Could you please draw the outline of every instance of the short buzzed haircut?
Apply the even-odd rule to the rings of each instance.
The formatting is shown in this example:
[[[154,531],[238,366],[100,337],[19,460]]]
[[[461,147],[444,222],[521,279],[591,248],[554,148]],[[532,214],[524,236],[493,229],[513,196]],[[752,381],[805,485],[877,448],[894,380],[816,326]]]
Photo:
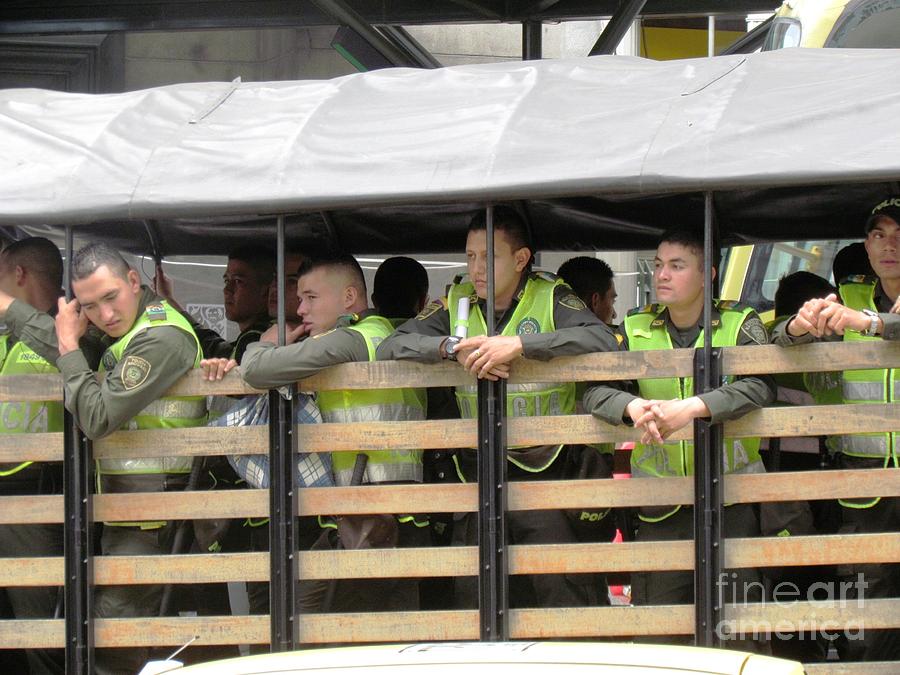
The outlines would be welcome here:
[[[10,266],[20,266],[41,279],[44,284],[61,289],[63,281],[63,264],[61,255],[57,246],[47,238],[41,237],[29,237],[24,239],[13,242],[0,252],[4,263]]]
[[[125,280],[131,268],[119,251],[102,242],[94,242],[83,247],[76,252],[72,258],[71,273],[73,281],[80,281],[92,275],[98,268],[105,266],[114,274]]]
[[[603,296],[608,292],[614,276],[614,272],[606,262],[598,258],[586,256],[577,256],[566,261],[559,267],[558,274],[586,304],[590,305],[590,297],[596,292]]]
[[[676,227],[668,230],[663,233],[658,242],[658,246],[664,243],[680,245],[692,251],[699,258],[701,268],[703,267],[704,259],[704,236],[702,230],[688,228]],[[714,242],[713,251],[713,266],[718,272],[719,266],[719,250]]]
[[[334,254],[305,259],[301,264],[298,270],[298,278],[302,277],[319,269],[324,268],[340,271],[351,277],[352,283],[361,293],[361,298],[367,298],[367,289],[364,274],[357,260],[351,254]]]
[[[416,260],[403,256],[396,256],[384,260],[377,270],[374,279],[372,301],[380,315],[390,319],[411,318],[419,312],[421,301],[428,295],[429,281],[425,268]]]
[[[272,283],[275,275],[276,265],[276,257],[274,251],[269,247],[257,244],[246,244],[233,248],[228,255],[228,260],[237,260],[245,263],[250,266],[258,283],[263,286]]]

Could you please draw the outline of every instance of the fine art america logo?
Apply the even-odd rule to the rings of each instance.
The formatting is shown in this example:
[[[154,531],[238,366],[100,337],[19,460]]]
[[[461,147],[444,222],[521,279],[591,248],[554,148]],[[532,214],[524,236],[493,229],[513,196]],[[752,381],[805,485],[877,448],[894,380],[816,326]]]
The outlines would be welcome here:
[[[718,596],[725,605],[724,618],[717,624],[716,631],[720,640],[757,640],[775,637],[781,640],[834,640],[840,637],[849,640],[864,640],[864,621],[859,617],[866,604],[866,590],[869,585],[861,572],[853,580],[819,581],[803,586],[787,581],[778,582],[769,592],[760,581],[740,581],[737,572],[724,572],[716,583]],[[784,612],[765,612],[770,616],[779,617],[773,621],[757,617],[753,607],[770,608],[774,606]],[[845,613],[849,614],[850,618],[842,619]]]

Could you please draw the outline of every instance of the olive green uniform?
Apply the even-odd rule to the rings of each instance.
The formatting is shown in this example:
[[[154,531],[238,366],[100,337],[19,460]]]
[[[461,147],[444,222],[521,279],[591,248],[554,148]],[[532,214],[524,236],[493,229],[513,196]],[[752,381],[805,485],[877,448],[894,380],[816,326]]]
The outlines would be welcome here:
[[[770,375],[740,377],[712,391],[697,395],[711,411],[710,421],[716,423],[732,419],[773,402],[775,394],[775,381]],[[693,572],[644,572],[632,574],[632,597],[635,605],[686,604],[694,602],[694,587]],[[685,540],[693,538],[693,508],[681,508],[661,520],[640,522],[635,541]],[[613,389],[601,385],[588,390],[584,397],[584,408],[610,424],[623,424],[626,406],[637,397],[632,393]],[[725,509],[725,535],[732,537],[750,537],[760,535],[759,521],[752,505],[740,504]],[[703,328],[701,322],[682,330],[672,323],[668,310],[664,309],[657,319],[664,321],[673,348],[694,348]],[[751,595],[746,589],[757,590],[760,586],[757,570],[740,570],[724,579],[729,583],[723,588],[724,597],[731,598],[732,584],[749,596],[738,600],[759,602],[762,594]],[[766,344],[768,335],[758,315],[751,312],[740,326],[737,337],[737,346]],[[727,645],[732,648],[766,652],[767,646],[751,640],[731,640]],[[654,636],[650,642],[689,643],[689,637]],[[626,349],[628,342],[623,323],[618,333]],[[715,308],[711,317],[714,327],[722,320]]]
[[[229,341],[220,336],[216,331],[201,325],[191,316],[185,313],[184,315],[190,323],[200,343],[202,352],[204,358],[232,358],[241,364],[243,355],[248,345],[259,340],[261,335],[272,325],[272,320],[267,316],[261,316],[255,319],[251,326],[240,332],[239,336],[233,341]]]
[[[556,331],[520,334],[524,357],[536,360],[606,351],[617,351],[618,345],[612,331],[585,307],[568,286],[560,285],[553,289],[552,314]],[[380,360],[411,360],[428,363],[441,361],[440,344],[451,332],[450,311],[440,302],[433,302],[416,317],[403,324],[379,346],[377,354]],[[606,601],[597,597],[595,580],[592,575],[535,575],[526,579],[512,577],[511,602],[513,606],[541,606],[552,607],[583,606]],[[511,544],[575,543],[578,539],[567,513],[561,510],[511,512],[507,515]],[[563,479],[570,448],[564,448],[553,462],[542,471],[527,471],[512,463],[507,464],[509,481]],[[476,542],[476,519],[468,515],[454,523],[454,539],[456,544],[471,545]],[[459,607],[472,607],[476,601],[474,578],[462,577],[457,579],[456,600]],[[528,276],[524,274],[510,307],[495,314],[498,334],[508,324],[524,294]],[[458,452],[459,466],[466,480],[476,480],[477,455],[472,451],[464,450]],[[516,449],[516,457],[527,462],[530,457],[554,457],[558,445]],[[486,301],[478,300],[482,315],[486,314]]]
[[[118,339],[91,331],[82,341],[82,348],[60,356],[53,318],[20,301],[13,301],[5,317],[12,330],[37,353],[58,367],[63,378],[67,407],[78,425],[88,438],[99,439],[120,429],[151,403],[160,398],[173,384],[194,367],[198,352],[196,338],[179,328],[166,325],[149,327],[133,337],[115,367],[98,383],[95,370],[100,366],[98,355]],[[158,585],[135,585],[131,586],[99,586],[95,592],[95,612],[98,617],[152,616],[158,614],[162,588]],[[116,526],[104,527],[101,543],[102,555],[154,555],[171,553],[174,526],[170,523],[154,529]],[[137,672],[149,658],[149,649],[98,649],[94,665],[97,673],[116,673]],[[139,300],[137,318],[144,313],[148,304],[161,302],[159,297],[144,287]],[[187,476],[168,476],[172,489],[183,489]],[[133,476],[134,480],[135,484],[140,484],[142,476]]]

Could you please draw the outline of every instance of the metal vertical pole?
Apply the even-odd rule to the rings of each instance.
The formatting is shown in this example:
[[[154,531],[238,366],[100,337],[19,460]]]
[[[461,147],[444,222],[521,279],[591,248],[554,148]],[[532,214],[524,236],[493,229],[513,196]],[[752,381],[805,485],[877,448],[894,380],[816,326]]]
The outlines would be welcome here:
[[[527,20],[522,23],[522,60],[540,60],[542,57],[542,22],[534,20]]]
[[[694,419],[694,479],[695,495],[694,516],[695,570],[694,574],[695,598],[695,645],[708,647],[719,646],[720,640],[718,628],[721,624],[722,608],[723,551],[722,540],[723,514],[723,452],[722,424],[712,424],[706,419]],[[712,275],[714,238],[713,227],[713,195],[709,191],[705,195],[704,224],[704,263],[705,285],[703,317],[704,344],[702,350],[694,350],[694,393],[707,392],[719,386],[721,379],[721,349],[712,349],[712,325],[713,282]]]
[[[91,445],[74,423],[72,415],[66,410],[64,414],[64,527],[65,611],[65,651],[66,673],[74,675],[91,675],[93,671],[93,604],[91,584],[93,580],[92,557],[92,499],[90,487],[91,463]],[[73,253],[73,234],[71,226],[67,226],[65,242],[65,286],[67,299],[71,299],[71,261]]]
[[[509,639],[508,608],[508,559],[506,547],[507,468],[506,455],[506,382],[502,379],[495,381],[480,379],[478,383],[478,504],[479,584],[480,636],[483,641],[504,641]],[[493,206],[488,204],[486,214],[487,281],[486,326],[489,336],[496,334],[495,314]]]
[[[715,15],[710,15],[708,18],[708,56],[715,56],[715,42],[716,20]]]
[[[270,652],[292,651],[299,646],[299,627],[295,617],[298,572],[297,561],[297,506],[293,483],[295,448],[293,429],[293,397],[287,399],[276,390],[270,390],[269,398],[270,515],[269,528],[270,583],[269,587],[270,609]],[[277,247],[278,341],[280,346],[285,344],[286,335],[284,294],[285,290],[284,260],[285,250],[284,216],[279,216],[277,222]]]

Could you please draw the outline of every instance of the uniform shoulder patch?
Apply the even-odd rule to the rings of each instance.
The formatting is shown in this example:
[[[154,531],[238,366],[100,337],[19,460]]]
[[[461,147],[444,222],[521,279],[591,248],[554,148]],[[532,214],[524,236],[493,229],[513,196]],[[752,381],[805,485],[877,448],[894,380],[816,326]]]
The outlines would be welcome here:
[[[151,303],[146,306],[145,311],[147,317],[151,322],[164,321],[167,317],[167,313],[165,307],[160,303]]]
[[[559,301],[559,304],[567,308],[577,311],[587,309],[586,305],[575,293],[569,292],[562,297]]]
[[[768,335],[764,326],[760,318],[753,314],[744,321],[741,327],[741,332],[757,344],[764,345],[768,343]]]
[[[129,355],[123,360],[121,368],[121,380],[123,385],[126,390],[131,390],[136,388],[143,384],[149,376],[152,366],[147,360],[137,356]]]
[[[428,318],[444,308],[443,303],[439,300],[434,300],[423,308],[416,317],[417,320],[423,320]]]
[[[718,300],[715,305],[716,309],[720,311],[737,311],[742,312],[750,306],[735,300]]]
[[[876,278],[871,276],[863,275],[850,275],[839,282],[839,285],[850,284],[875,284]]]

